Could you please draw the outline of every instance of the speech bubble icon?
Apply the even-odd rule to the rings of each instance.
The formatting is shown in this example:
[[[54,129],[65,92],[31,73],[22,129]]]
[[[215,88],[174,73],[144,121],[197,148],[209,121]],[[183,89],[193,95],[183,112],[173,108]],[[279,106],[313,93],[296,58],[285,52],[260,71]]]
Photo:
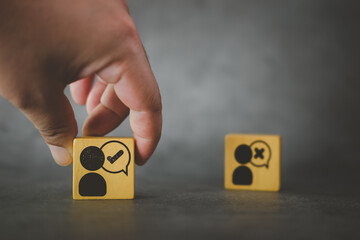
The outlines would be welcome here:
[[[131,155],[129,150],[127,146],[123,143],[119,141],[114,140],[112,141],[107,142],[100,148],[104,154],[105,158],[105,161],[102,167],[107,172],[115,174],[123,172],[126,175],[128,175],[128,167],[130,163],[131,159]]]
[[[269,168],[269,163],[271,159],[271,150],[268,144],[265,142],[261,140],[257,140],[250,144],[250,147],[253,155],[250,163],[254,166],[257,167],[264,167]]]

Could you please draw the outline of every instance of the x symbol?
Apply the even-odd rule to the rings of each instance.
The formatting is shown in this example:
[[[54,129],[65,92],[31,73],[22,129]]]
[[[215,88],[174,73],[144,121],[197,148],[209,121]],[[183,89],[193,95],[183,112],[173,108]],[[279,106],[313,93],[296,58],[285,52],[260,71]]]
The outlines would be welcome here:
[[[254,159],[255,157],[255,159],[259,157],[259,158],[264,159],[263,152],[264,152],[264,148],[258,149],[259,148],[255,148],[255,152],[256,152]]]

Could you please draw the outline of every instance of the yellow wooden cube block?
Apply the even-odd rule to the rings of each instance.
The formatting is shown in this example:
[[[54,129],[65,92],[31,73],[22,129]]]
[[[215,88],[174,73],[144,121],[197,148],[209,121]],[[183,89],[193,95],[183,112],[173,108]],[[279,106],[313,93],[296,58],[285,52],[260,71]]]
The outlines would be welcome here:
[[[91,137],[81,137],[74,140],[73,153],[73,199],[134,199],[134,138]]]
[[[259,135],[237,134],[228,134],[225,138],[225,188],[228,189],[254,190],[265,191],[279,191],[280,187],[280,172],[281,138],[277,135]]]

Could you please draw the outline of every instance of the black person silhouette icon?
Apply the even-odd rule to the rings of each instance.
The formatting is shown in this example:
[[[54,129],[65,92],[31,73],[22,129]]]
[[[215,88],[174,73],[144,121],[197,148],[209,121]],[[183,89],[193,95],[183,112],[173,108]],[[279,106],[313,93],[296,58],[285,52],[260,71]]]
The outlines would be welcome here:
[[[251,185],[253,181],[253,175],[249,167],[242,165],[241,165],[234,170],[233,175],[233,184],[240,185]],[[247,145],[245,144],[241,144],[243,145],[238,146],[235,151],[235,158],[238,163],[242,164],[246,164],[250,162],[252,158],[252,152],[251,148]]]
[[[106,192],[106,182],[104,178],[100,174],[94,173],[87,173],[80,179],[79,184],[79,194],[82,196],[105,196]],[[86,169],[90,171],[95,171],[99,169],[103,166],[105,159],[104,153],[100,148],[93,146],[89,146],[82,151],[80,157],[80,161],[82,166]]]

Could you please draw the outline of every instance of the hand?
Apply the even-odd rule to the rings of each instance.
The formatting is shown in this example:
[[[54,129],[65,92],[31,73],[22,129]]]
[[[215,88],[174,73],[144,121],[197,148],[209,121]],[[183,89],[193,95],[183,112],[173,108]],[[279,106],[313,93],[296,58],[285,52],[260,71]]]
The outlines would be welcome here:
[[[0,1],[0,94],[23,112],[36,127],[48,145],[55,160],[59,165],[69,165],[72,161],[72,142],[77,133],[77,126],[72,107],[64,93],[65,87],[70,84],[73,99],[80,104],[86,104],[88,115],[83,127],[83,135],[105,135],[114,129],[129,115],[130,123],[136,143],[136,164],[144,164],[154,151],[160,138],[162,125],[161,100],[159,89],[153,74],[134,23],[129,13],[126,1],[116,0],[103,1],[99,0],[40,0],[34,1],[15,0],[11,1]],[[101,79],[93,85],[95,74]]]

